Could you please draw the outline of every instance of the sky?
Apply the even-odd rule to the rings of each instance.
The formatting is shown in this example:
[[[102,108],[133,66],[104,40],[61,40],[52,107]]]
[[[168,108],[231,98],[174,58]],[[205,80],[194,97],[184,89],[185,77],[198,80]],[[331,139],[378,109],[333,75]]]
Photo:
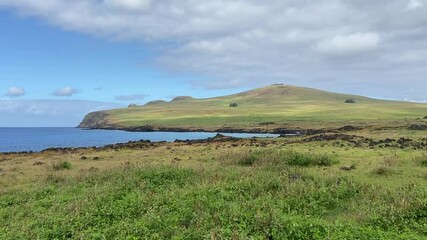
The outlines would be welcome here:
[[[131,103],[141,104],[158,99],[169,100],[177,96],[186,95],[201,98],[225,95],[277,83],[317,88],[330,91],[358,94],[372,97],[423,102],[427,100],[427,0],[321,0],[317,1],[301,0],[155,0],[0,0],[0,127],[43,126],[76,126],[87,112],[126,106]]]

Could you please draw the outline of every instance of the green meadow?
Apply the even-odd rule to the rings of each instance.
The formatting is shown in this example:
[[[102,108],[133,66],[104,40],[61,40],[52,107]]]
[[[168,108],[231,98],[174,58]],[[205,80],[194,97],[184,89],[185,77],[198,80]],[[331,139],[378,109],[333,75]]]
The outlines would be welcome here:
[[[171,102],[155,101],[146,105],[89,114],[80,126],[92,128],[176,127],[182,130],[212,130],[228,127],[243,130],[271,131],[277,128],[323,130],[299,136],[259,139],[237,139],[221,136],[206,140],[150,143],[143,141],[112,145],[99,148],[65,149],[53,149],[35,153],[0,154],[0,239],[272,239],[427,239],[427,118],[427,104],[378,100],[358,96],[330,93],[311,89],[288,86],[271,86],[239,94],[209,99],[176,98]]]
[[[295,138],[224,140],[220,139],[202,142],[152,143],[136,143],[100,149],[79,149],[26,154],[0,155],[0,190],[0,239],[7,239],[427,239],[427,148],[400,147],[368,146],[344,140],[307,141],[308,137]]]
[[[299,87],[278,85],[266,87],[228,96],[204,99],[196,99],[189,97],[178,97],[170,102],[156,101],[144,105],[93,113],[86,116],[80,126],[87,128],[131,128],[145,126],[173,128],[213,130],[220,128],[237,128],[250,130],[256,127],[263,129],[277,127],[295,126],[304,128],[307,122],[316,128],[331,121],[339,122],[340,125],[344,125],[351,121],[366,124],[379,120],[384,121],[400,120],[405,118],[414,119],[427,115],[427,104],[381,100],[352,95],[334,93]],[[344,103],[348,100],[353,100],[355,103]],[[264,123],[272,123],[268,126],[262,125]],[[237,104],[233,108],[231,104]]]

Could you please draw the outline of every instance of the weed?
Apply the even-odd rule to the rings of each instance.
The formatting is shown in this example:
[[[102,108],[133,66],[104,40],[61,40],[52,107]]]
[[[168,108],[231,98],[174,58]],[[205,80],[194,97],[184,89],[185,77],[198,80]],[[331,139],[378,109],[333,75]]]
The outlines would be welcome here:
[[[278,149],[267,149],[265,150],[243,151],[232,153],[234,154],[228,154],[225,158],[232,159],[230,162],[242,166],[266,166],[277,167],[286,165],[291,166],[301,166],[305,167],[312,166],[330,166],[339,162],[332,156],[324,154],[306,153],[299,152],[293,151],[285,151]],[[224,156],[220,157],[224,158]]]
[[[55,163],[53,166],[54,171],[55,170],[70,170],[72,167],[71,163],[67,161],[62,161],[58,163]]]
[[[415,161],[417,164],[418,165],[422,167],[427,167],[427,153],[424,153],[419,156],[414,157]]]
[[[391,175],[392,173],[392,171],[390,167],[384,166],[380,166],[376,168],[372,171],[374,173],[372,174],[383,176]]]
[[[393,167],[397,165],[398,161],[398,157],[394,154],[394,155],[385,156],[383,160],[383,162],[384,166],[391,167]]]
[[[338,162],[334,159],[334,157],[324,154],[301,153],[291,151],[293,152],[287,152],[287,154],[285,154],[285,160],[289,165],[298,166],[330,166]]]
[[[49,174],[46,179],[47,182],[52,183],[59,184],[57,183],[62,183],[66,182],[66,178],[62,176],[54,174]]]

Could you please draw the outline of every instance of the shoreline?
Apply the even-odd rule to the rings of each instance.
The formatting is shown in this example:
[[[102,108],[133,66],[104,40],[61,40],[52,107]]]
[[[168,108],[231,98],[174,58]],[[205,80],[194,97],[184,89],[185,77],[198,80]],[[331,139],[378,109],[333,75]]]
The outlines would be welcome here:
[[[77,129],[88,130],[116,130],[130,132],[174,132],[178,133],[187,132],[213,133],[248,134],[267,134],[290,135],[298,136],[307,135],[311,135],[329,132],[342,131],[342,128],[334,129],[297,129],[275,128],[270,129],[252,128],[218,128],[214,129],[198,128],[171,127],[140,126],[138,127],[89,127],[82,127],[78,126]],[[345,126],[353,129],[351,130],[362,130],[356,127],[350,126]]]
[[[98,146],[92,146],[70,147],[50,147],[35,151],[18,151],[0,152],[0,155],[9,155],[30,154],[34,154],[52,151],[61,152],[70,152],[74,151],[94,149],[95,150],[101,150],[110,149],[115,147],[119,147],[124,148],[131,145],[140,144],[154,144],[176,143],[180,142],[189,143],[187,142],[196,143],[206,143],[220,141],[228,140],[228,141],[232,140],[259,139],[269,139],[283,137],[285,137],[281,135],[275,136],[255,137],[257,136],[247,137],[236,137],[223,135],[222,133],[218,133],[214,136],[205,138],[197,139],[177,139],[170,141],[153,141],[145,139],[130,141],[105,144]],[[84,130],[104,130],[108,131],[113,129],[81,129]],[[199,132],[202,133],[216,133],[214,132]],[[243,134],[256,134],[254,133],[240,133]],[[114,130],[123,131],[125,130],[114,129]],[[151,131],[154,132],[163,132],[161,131]],[[291,138],[291,135],[287,136]],[[235,134],[240,134],[239,132]],[[269,134],[268,132],[264,134]]]

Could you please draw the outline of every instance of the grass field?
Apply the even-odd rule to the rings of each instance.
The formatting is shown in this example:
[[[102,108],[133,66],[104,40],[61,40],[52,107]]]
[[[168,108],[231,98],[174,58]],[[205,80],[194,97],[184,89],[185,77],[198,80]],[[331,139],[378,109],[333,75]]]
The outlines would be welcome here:
[[[154,143],[137,143],[98,149],[76,149],[27,154],[0,154],[0,239],[427,239],[427,149],[418,132],[409,134],[407,130],[404,134],[421,143],[422,148],[360,145],[352,140],[336,140],[306,141],[313,136],[272,139],[232,139],[198,142]],[[399,133],[383,130],[382,136],[393,137]],[[366,131],[351,133],[362,136],[370,136]]]
[[[172,143],[138,142],[114,145],[101,148],[51,150],[35,153],[0,154],[0,239],[427,239],[427,118],[427,105],[405,102],[385,101],[356,96],[337,94],[289,86],[272,86],[230,96],[208,99],[177,98],[171,102],[153,102],[141,107],[133,107],[89,114],[80,127],[105,128],[130,128],[150,125],[154,127],[177,127],[184,130],[230,128],[267,131],[277,128],[294,129],[321,129],[325,131],[300,136],[272,139],[233,139],[220,137],[204,141],[179,141]],[[343,103],[351,98],[357,103]],[[236,103],[238,107],[229,107],[230,103]]]
[[[214,130],[220,128],[238,128],[249,129],[258,128],[265,129],[281,127],[307,127],[303,124],[308,121],[312,127],[323,126],[323,122],[333,121],[345,126],[350,121],[362,124],[370,124],[379,120],[383,123],[387,121],[421,118],[427,115],[427,104],[372,99],[360,96],[332,93],[313,89],[290,86],[271,86],[233,95],[206,99],[194,99],[190,97],[178,97],[170,102],[158,101],[152,102],[140,107],[132,107],[121,109],[117,109],[89,114],[79,126],[93,128],[131,128],[143,126],[194,129]],[[344,103],[349,99],[353,99],[356,103]],[[237,104],[237,107],[229,107],[233,103]],[[320,121],[321,124],[312,124]],[[270,123],[268,126],[262,124]]]

